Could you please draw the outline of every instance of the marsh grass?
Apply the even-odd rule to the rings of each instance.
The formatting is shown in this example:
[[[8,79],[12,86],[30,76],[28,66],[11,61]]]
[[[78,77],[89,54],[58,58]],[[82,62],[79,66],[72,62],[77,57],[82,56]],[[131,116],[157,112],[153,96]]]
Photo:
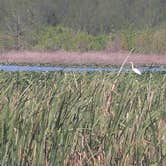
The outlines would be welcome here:
[[[145,73],[142,77],[129,73],[122,73],[118,76],[113,73],[65,73],[61,72],[57,73],[10,73],[0,72],[0,165],[47,165],[99,165],[103,166],[108,165],[166,165],[166,83],[166,75],[163,73]]]

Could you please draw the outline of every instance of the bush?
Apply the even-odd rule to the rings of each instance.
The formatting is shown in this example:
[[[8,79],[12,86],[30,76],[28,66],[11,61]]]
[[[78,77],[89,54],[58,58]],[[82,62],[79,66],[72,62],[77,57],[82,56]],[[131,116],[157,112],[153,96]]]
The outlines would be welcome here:
[[[141,31],[136,33],[136,36],[134,40],[134,45],[135,49],[137,52],[146,53],[150,53],[152,50],[152,38],[153,34],[152,30],[144,30],[146,31]]]
[[[13,37],[8,35],[3,32],[0,32],[0,50],[8,50],[13,49],[15,45],[15,41]]]
[[[163,30],[159,30],[154,33],[152,37],[152,51],[156,53],[165,53],[166,51],[166,31],[164,28]]]
[[[127,28],[129,29],[124,29],[124,30],[120,32],[120,36],[122,41],[121,44],[122,42],[122,49],[125,50],[131,50],[134,46],[134,40],[136,35],[136,31],[131,28]]]
[[[100,51],[105,50],[114,52],[124,50],[128,51],[134,48],[135,52],[142,53],[160,53],[164,54],[166,51],[166,31],[164,28],[158,29],[147,29],[138,31],[132,28],[128,28],[112,34],[110,35],[97,35],[97,36],[89,34],[85,32],[77,32],[70,28],[65,27],[61,25],[56,26],[51,26],[43,27],[37,31],[36,29],[30,32],[26,32],[22,34],[17,38],[14,36],[9,35],[2,31],[0,31],[0,50],[22,49],[31,50],[48,50],[53,51],[57,50],[76,51]]]
[[[77,50],[82,51],[88,51],[92,50],[97,51],[103,50],[105,48],[106,44],[108,41],[108,36],[105,35],[95,36],[84,33],[77,33],[75,37],[75,41],[77,49]]]
[[[138,52],[149,53],[165,53],[166,51],[166,30],[162,29],[158,29],[160,30],[147,30],[139,32],[137,34],[135,38],[134,43],[135,47]]]
[[[72,29],[61,26],[57,26],[55,27],[45,27],[39,34],[37,38],[37,44],[32,47],[33,49],[42,50],[55,50],[78,51],[101,50],[104,49],[105,46],[107,41],[107,37],[103,35],[99,36],[93,36],[83,32],[74,32]]]
[[[62,27],[63,26],[58,26],[56,27],[46,27],[41,30],[38,35],[37,40],[37,44],[32,48],[39,50],[56,50],[60,49],[69,50],[73,48],[74,48],[73,41],[73,37],[74,33],[71,29]]]
[[[120,46],[122,50],[126,50],[128,51],[132,49],[133,47],[135,50],[135,52],[140,53],[161,53],[159,54],[163,53],[163,55],[166,51],[166,30],[164,29],[156,29],[158,30],[153,29],[139,30],[141,31],[130,29],[130,28],[116,33],[114,38],[112,42],[112,46],[116,41],[118,37],[118,43],[120,43]]]

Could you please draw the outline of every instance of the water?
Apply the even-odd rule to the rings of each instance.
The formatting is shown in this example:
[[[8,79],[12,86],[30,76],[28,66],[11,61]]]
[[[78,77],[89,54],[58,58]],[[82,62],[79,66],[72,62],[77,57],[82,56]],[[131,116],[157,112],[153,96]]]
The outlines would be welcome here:
[[[119,70],[119,68],[111,68],[91,67],[55,67],[37,66],[28,66],[10,65],[0,65],[0,69],[1,71],[12,72],[22,72],[20,71],[29,72],[49,72],[53,71],[56,72],[60,71],[69,72],[99,72],[103,71],[112,72],[118,72]],[[142,72],[166,72],[166,68],[164,67],[139,67],[138,69]],[[128,68],[123,68],[123,70],[121,71],[127,72],[131,71],[131,67],[126,67]]]

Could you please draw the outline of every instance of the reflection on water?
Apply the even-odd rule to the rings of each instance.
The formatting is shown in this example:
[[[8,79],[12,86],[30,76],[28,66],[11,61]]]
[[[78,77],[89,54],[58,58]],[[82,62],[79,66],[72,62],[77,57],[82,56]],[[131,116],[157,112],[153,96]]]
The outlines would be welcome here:
[[[10,65],[0,65],[0,70],[3,71],[15,72],[19,71],[32,72],[48,72],[52,71],[59,72],[57,71],[72,72],[98,72],[102,71],[115,72],[119,71],[119,68],[108,68],[90,67],[55,67],[37,66],[28,66]],[[166,72],[166,68],[164,67],[139,67],[138,69],[142,72]],[[123,68],[122,72],[123,71],[127,72],[132,70],[131,69],[131,68],[127,67],[128,68]]]

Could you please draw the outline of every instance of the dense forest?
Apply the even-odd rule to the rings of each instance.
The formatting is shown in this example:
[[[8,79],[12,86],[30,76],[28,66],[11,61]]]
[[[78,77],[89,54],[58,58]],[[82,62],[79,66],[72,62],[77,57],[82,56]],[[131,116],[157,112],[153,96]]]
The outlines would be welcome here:
[[[44,33],[46,39],[45,31],[50,33],[47,37],[56,31],[56,34],[62,31],[66,33],[62,35],[70,35],[74,32],[75,33],[81,33],[85,35],[91,35],[91,38],[99,36],[99,43],[105,44],[109,40],[106,38],[103,39],[103,35],[109,36],[110,34],[113,36],[110,40],[116,38],[114,34],[121,31],[135,32],[136,31],[144,33],[146,32],[146,35],[154,33],[157,38],[165,38],[161,40],[163,44],[162,49],[166,45],[165,41],[166,13],[166,1],[164,0],[92,0],[0,0],[0,49],[32,49],[32,47],[37,45],[37,49],[42,46],[41,42]],[[43,46],[43,49],[50,49],[46,47]],[[61,30],[57,29],[61,25]],[[129,45],[127,49],[133,45]],[[61,46],[56,46],[54,47],[58,48]],[[153,31],[158,31],[157,34]],[[76,47],[71,46],[71,49]],[[99,47],[100,50],[104,47]],[[68,30],[71,34],[67,33]]]

